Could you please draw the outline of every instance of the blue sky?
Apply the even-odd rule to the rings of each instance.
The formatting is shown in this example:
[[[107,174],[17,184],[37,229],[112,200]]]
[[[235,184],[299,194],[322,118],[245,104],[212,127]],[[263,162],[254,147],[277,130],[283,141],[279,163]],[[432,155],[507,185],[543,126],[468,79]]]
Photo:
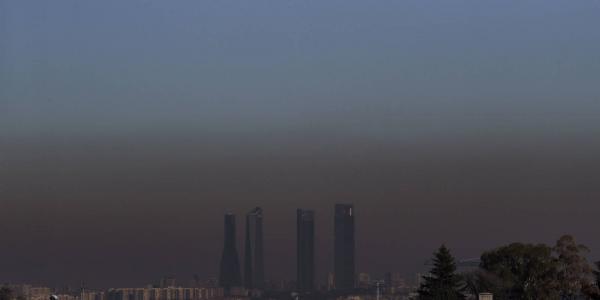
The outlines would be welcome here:
[[[256,2],[220,1],[125,1],[82,2],[78,1],[2,1],[2,45],[0,49],[3,125],[5,134],[38,133],[67,134],[140,132],[155,126],[171,131],[212,129],[221,132],[297,127],[316,122],[333,131],[372,134],[385,128],[392,134],[412,134],[402,128],[424,129],[463,132],[492,123],[490,130],[507,119],[519,130],[552,131],[546,123],[565,120],[556,127],[573,124],[580,130],[595,130],[593,119],[599,113],[600,39],[597,1],[497,1],[487,2],[379,1],[375,3],[360,1],[260,1]]]

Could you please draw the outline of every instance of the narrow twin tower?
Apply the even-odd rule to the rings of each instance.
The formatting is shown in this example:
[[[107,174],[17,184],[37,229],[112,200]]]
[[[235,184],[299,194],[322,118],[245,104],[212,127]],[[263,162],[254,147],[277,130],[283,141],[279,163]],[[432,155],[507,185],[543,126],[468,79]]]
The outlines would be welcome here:
[[[349,204],[336,204],[334,208],[334,286],[336,291],[346,292],[354,289],[355,285],[355,235],[353,205]],[[315,212],[312,210],[297,209],[297,291],[307,293],[314,291],[315,286],[315,255],[314,251],[315,227]]]
[[[264,289],[265,281],[263,248],[263,212],[259,206],[246,214],[244,256],[244,267],[243,286],[236,244],[236,231],[235,214],[225,214],[225,238],[223,252],[220,265],[219,285],[228,291],[233,287],[244,287],[249,290],[256,289],[260,290]],[[334,290],[345,292],[354,289],[355,285],[355,229],[353,205],[349,204],[336,204],[334,208]],[[315,210],[298,209],[296,213],[297,221],[297,287],[298,292],[311,293],[315,288]]]
[[[262,209],[258,206],[246,215],[246,228],[244,260],[244,269],[243,286],[248,289],[263,289],[265,281],[264,276],[263,245]],[[235,215],[231,214],[226,214],[224,220],[225,233],[224,246],[220,266],[219,285],[227,290],[233,287],[242,287],[242,278],[240,270],[240,264],[236,247],[236,228]]]

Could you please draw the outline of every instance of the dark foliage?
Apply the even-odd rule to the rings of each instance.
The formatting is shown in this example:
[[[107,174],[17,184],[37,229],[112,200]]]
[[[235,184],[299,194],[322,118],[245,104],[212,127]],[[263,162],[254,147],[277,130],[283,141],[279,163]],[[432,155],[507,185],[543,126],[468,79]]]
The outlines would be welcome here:
[[[434,265],[429,275],[424,276],[424,281],[421,285],[418,291],[419,297],[420,300],[459,300],[466,299],[464,292],[464,285],[461,281],[461,277],[456,274],[456,264],[449,250],[443,244],[434,255],[433,261]]]
[[[495,299],[506,299],[505,290],[506,292],[507,288],[501,278],[492,273],[482,269],[478,269],[472,271],[461,274],[463,282],[465,283],[465,289],[472,295],[477,295],[481,293],[492,293]]]
[[[597,293],[597,288],[592,281],[593,273],[592,267],[588,262],[585,256],[590,250],[585,246],[576,242],[573,236],[569,235],[564,235],[557,241],[553,251],[555,252],[558,264],[558,284],[561,297],[563,299],[571,300],[578,299],[586,294],[590,294]]]
[[[593,287],[594,288],[585,290],[585,292],[589,298],[593,299],[594,300],[600,300],[600,289],[599,291],[600,285],[600,261],[596,261],[594,264],[596,268],[592,271],[594,281],[593,283]]]
[[[0,300],[11,300],[13,295],[13,293],[11,289],[5,286],[4,286],[0,288]]]
[[[481,258],[481,268],[486,271],[494,274],[502,281],[502,293],[506,299],[558,299],[557,272],[557,261],[552,255],[552,248],[543,244],[539,244],[535,245],[531,244],[513,243],[484,253]]]

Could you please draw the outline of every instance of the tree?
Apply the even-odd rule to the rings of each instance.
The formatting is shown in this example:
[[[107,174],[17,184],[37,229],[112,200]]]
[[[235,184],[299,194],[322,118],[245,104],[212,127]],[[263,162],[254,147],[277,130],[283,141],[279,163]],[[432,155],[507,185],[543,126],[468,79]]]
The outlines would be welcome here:
[[[448,248],[443,244],[434,255],[433,261],[434,265],[429,275],[423,277],[424,281],[421,285],[418,291],[419,297],[420,300],[459,300],[466,299],[464,293],[464,286],[461,281],[460,277],[456,273],[456,264]]]
[[[543,244],[532,245],[534,244],[514,243],[483,253],[481,260],[480,267],[484,270],[494,274],[502,280],[502,284],[503,294],[506,295],[506,299],[522,299],[526,300],[541,299],[558,299],[557,266],[556,260],[552,255],[552,248]]]
[[[2,286],[0,289],[0,300],[11,300],[12,298],[12,294],[13,294],[11,289],[5,286]]]
[[[481,269],[469,271],[461,274],[462,280],[465,284],[465,289],[472,295],[479,295],[477,294],[488,292],[493,294],[495,299],[505,299],[506,297],[505,292],[507,288],[501,278],[494,274],[488,271]]]
[[[594,276],[594,285],[591,289],[586,291],[586,294],[592,299],[596,300],[600,300],[600,261],[596,261],[595,263],[596,269],[592,271],[592,272]]]
[[[557,256],[558,267],[557,272],[558,286],[562,299],[577,299],[579,295],[586,294],[594,294],[597,289],[592,282],[593,274],[592,266],[588,262],[584,255],[590,251],[586,246],[576,243],[575,239],[570,235],[563,235],[556,243],[553,249]]]

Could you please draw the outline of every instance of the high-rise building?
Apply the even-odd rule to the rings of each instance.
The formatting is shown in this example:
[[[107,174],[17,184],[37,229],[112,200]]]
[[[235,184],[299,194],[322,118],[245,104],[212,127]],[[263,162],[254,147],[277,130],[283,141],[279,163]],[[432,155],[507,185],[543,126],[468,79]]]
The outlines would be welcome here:
[[[244,286],[248,289],[263,289],[265,284],[264,271],[263,248],[263,230],[262,223],[263,216],[261,207],[257,207],[246,215],[246,228],[244,262]]]
[[[353,205],[349,204],[335,204],[334,221],[334,270],[335,286],[336,290],[350,290],[354,288],[355,284],[355,257],[354,218]]]
[[[228,290],[232,287],[237,287],[241,286],[241,279],[240,266],[237,249],[236,248],[236,228],[235,215],[231,214],[226,214],[224,218],[224,246],[220,264],[219,285],[227,290]]]
[[[297,212],[297,289],[301,292],[310,292],[314,290],[315,273],[314,252],[314,210],[308,210],[298,209]]]

